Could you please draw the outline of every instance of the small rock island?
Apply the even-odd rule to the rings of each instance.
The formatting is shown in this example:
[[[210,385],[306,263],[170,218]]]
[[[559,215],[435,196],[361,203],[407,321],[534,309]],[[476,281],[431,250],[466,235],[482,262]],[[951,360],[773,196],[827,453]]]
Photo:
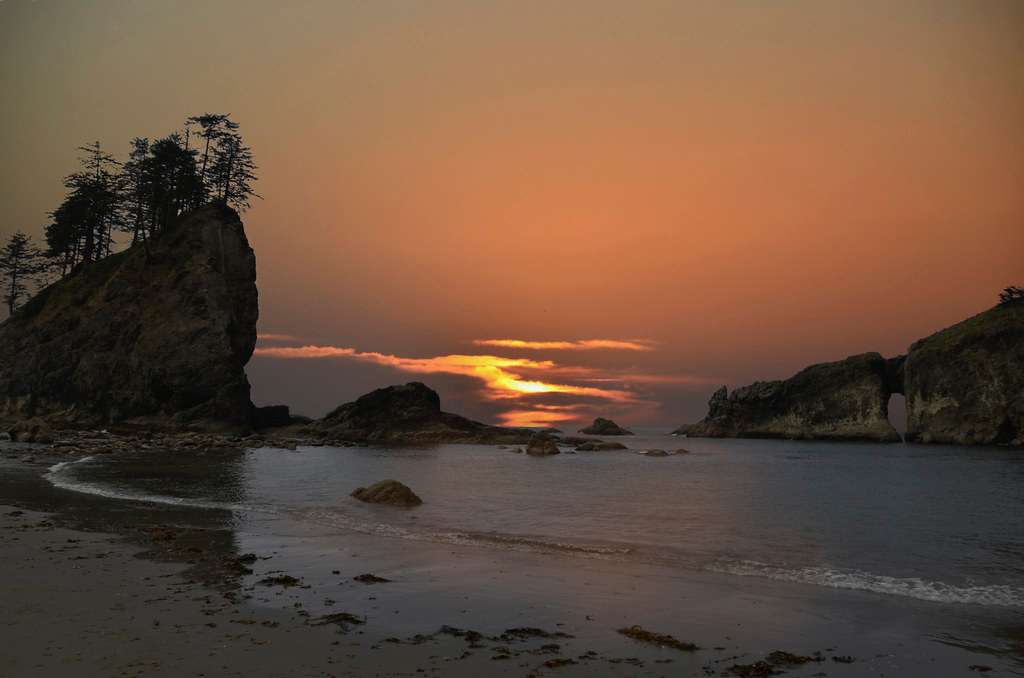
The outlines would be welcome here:
[[[632,432],[620,426],[613,421],[609,419],[597,417],[590,426],[579,430],[579,432],[587,435],[610,436],[616,436],[633,435]]]

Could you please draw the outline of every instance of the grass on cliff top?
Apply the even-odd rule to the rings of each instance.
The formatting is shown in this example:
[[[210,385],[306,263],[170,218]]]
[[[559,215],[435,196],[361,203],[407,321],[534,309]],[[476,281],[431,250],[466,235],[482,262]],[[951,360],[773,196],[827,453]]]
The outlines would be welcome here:
[[[998,305],[985,311],[919,340],[912,345],[910,350],[918,353],[927,352],[944,352],[953,350],[967,341],[974,341],[983,336],[996,336],[1001,334],[1024,333],[1024,303],[1015,302],[1008,304]]]

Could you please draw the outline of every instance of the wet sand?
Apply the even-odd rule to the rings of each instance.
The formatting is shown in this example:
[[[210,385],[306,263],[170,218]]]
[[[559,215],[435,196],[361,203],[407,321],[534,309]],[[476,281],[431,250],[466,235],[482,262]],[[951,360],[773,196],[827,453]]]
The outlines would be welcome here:
[[[0,600],[4,642],[0,646],[0,675],[81,675],[412,676],[416,675],[727,676],[732,666],[754,666],[778,649],[814,659],[803,664],[769,667],[796,676],[922,676],[1023,675],[1020,610],[993,611],[748,578],[640,567],[623,573],[615,563],[396,540],[353,533],[341,551],[328,554],[307,549],[301,534],[284,534],[263,543],[233,531],[229,512],[159,506],[89,497],[51,488],[39,475],[53,460],[39,454],[18,462],[8,454],[0,474],[0,565],[4,594]],[[690,651],[639,642],[616,632],[633,624],[700,646]],[[391,581],[366,585],[352,578],[368,572]]]

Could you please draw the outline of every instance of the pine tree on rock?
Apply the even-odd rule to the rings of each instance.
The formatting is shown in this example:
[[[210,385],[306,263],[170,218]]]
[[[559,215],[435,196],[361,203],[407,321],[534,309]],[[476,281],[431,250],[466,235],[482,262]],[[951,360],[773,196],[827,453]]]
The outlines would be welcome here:
[[[3,284],[3,302],[7,306],[9,313],[13,314],[20,301],[28,295],[29,286],[45,269],[42,253],[35,246],[31,238],[19,230],[11,237],[0,251],[0,280]]]

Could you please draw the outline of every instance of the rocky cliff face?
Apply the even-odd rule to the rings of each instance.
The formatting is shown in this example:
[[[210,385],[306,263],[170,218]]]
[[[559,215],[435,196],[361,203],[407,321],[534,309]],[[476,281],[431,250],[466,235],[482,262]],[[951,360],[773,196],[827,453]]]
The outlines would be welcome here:
[[[1021,444],[1024,437],[1024,304],[1013,303],[996,307],[914,343],[909,350],[903,368],[903,391],[906,395],[908,416],[907,440],[921,442],[976,444]]]
[[[729,394],[725,386],[715,392],[710,400],[708,416],[698,423],[681,427],[677,432],[696,437],[746,437],[845,440],[898,441],[899,436],[887,419],[888,390],[886,386],[887,361],[876,353],[867,353],[836,362],[813,365],[786,380],[753,383]]]
[[[892,393],[906,394],[907,418],[907,442],[971,444],[1024,444],[1024,303],[1014,302],[996,307],[914,343],[906,355],[885,359],[873,352],[837,362],[811,366],[786,381],[758,382],[729,394],[724,386],[711,397],[708,417],[697,423],[680,427],[676,432],[697,437],[770,437],[894,441],[900,439],[887,420],[887,402]]]
[[[406,384],[379,389],[335,409],[311,427],[313,432],[330,439],[387,443],[525,443],[532,434],[520,430],[491,426],[440,410],[440,399],[437,393],[419,381]]]
[[[255,260],[237,213],[227,207],[210,205],[183,217],[145,246],[140,245],[85,267],[44,290],[0,326],[0,418],[15,419],[40,416],[57,425],[70,427],[125,423],[198,427],[247,427],[251,414],[250,387],[243,369],[255,346],[258,309]]]

